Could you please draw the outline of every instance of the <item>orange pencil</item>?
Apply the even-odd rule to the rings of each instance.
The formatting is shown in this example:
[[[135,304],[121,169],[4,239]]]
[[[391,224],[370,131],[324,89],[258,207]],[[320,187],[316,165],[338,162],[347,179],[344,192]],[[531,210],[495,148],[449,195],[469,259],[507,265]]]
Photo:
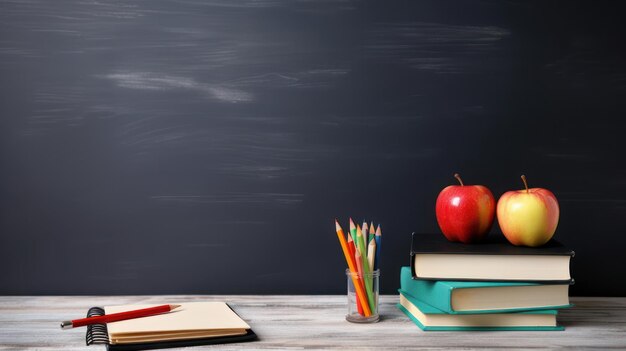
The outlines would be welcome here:
[[[355,288],[357,294],[357,298],[361,301],[361,305],[364,310],[365,317],[371,316],[371,312],[365,291],[357,278],[358,274],[357,270],[352,260],[350,259],[349,250],[346,242],[345,235],[342,229],[337,220],[336,221],[336,230],[338,238],[340,242],[341,246],[343,252],[350,271],[353,284]]]
[[[351,259],[354,260],[355,254],[355,247],[354,242],[351,236],[352,235],[347,235],[347,243]],[[364,315],[364,312],[361,305],[360,300],[361,299],[356,299],[356,303],[358,312],[359,314]],[[359,277],[359,283],[362,284],[362,281]],[[352,262],[356,265],[354,261]]]

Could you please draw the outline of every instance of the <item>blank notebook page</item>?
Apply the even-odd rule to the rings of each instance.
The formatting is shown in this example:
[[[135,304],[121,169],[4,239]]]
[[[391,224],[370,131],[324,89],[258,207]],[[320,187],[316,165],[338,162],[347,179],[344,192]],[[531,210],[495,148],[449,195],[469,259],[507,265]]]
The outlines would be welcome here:
[[[168,313],[146,317],[114,322],[107,324],[109,335],[122,335],[132,333],[146,333],[171,332],[208,330],[239,329],[250,329],[249,325],[230,309],[226,303],[222,302],[192,302],[190,303],[181,303],[180,307]],[[151,307],[156,305],[123,305],[119,306],[104,306],[105,313],[109,314]]]

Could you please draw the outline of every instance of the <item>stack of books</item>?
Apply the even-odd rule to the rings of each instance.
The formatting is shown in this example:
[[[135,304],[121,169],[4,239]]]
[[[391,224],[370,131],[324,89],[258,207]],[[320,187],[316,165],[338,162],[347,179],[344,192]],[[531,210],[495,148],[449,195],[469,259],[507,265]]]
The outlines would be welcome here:
[[[534,248],[513,246],[502,237],[494,236],[482,243],[470,245],[450,242],[442,234],[413,234],[410,267],[402,267],[399,309],[424,331],[480,330],[564,330],[557,323],[557,314],[559,309],[571,307],[568,294],[569,287],[573,282],[569,268],[574,252],[553,239],[542,247]]]

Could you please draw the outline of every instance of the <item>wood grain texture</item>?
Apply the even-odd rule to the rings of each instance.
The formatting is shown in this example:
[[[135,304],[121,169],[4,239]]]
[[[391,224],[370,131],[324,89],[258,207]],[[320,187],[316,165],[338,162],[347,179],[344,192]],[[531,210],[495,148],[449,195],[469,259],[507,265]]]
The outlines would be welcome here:
[[[59,321],[82,316],[89,307],[116,304],[154,304],[199,301],[226,301],[248,322],[259,337],[261,341],[250,343],[197,347],[192,350],[211,349],[239,350],[298,349],[442,349],[447,348],[462,349],[626,349],[626,298],[571,298],[577,306],[559,315],[559,322],[567,328],[561,332],[422,332],[395,307],[397,296],[387,295],[381,297],[381,322],[369,325],[356,325],[345,321],[346,301],[345,296],[276,296],[195,295],[191,296],[175,295],[151,297],[136,296],[0,296],[0,350],[103,350],[103,346],[84,346],[84,328],[63,331],[59,329]]]

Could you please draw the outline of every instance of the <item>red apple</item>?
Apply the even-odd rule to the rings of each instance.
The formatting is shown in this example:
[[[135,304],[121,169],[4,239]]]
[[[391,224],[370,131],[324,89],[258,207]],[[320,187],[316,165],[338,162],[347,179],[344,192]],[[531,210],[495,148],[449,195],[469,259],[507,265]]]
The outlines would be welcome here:
[[[511,244],[518,246],[529,246],[534,247],[543,245],[551,239],[557,227],[559,218],[559,206],[556,197],[551,191],[541,188],[528,188],[526,178],[523,174],[521,177],[526,189],[514,191],[509,191],[503,194],[500,198],[497,205],[497,216],[500,227],[504,235]]]
[[[459,175],[455,173],[455,177],[459,181],[460,185],[454,185],[444,188],[440,193],[436,202],[436,215],[439,226],[446,238],[450,241],[460,241],[464,243],[469,243],[479,241],[484,238],[491,228],[494,219],[496,202],[493,195],[489,189],[481,185],[464,185]]]

